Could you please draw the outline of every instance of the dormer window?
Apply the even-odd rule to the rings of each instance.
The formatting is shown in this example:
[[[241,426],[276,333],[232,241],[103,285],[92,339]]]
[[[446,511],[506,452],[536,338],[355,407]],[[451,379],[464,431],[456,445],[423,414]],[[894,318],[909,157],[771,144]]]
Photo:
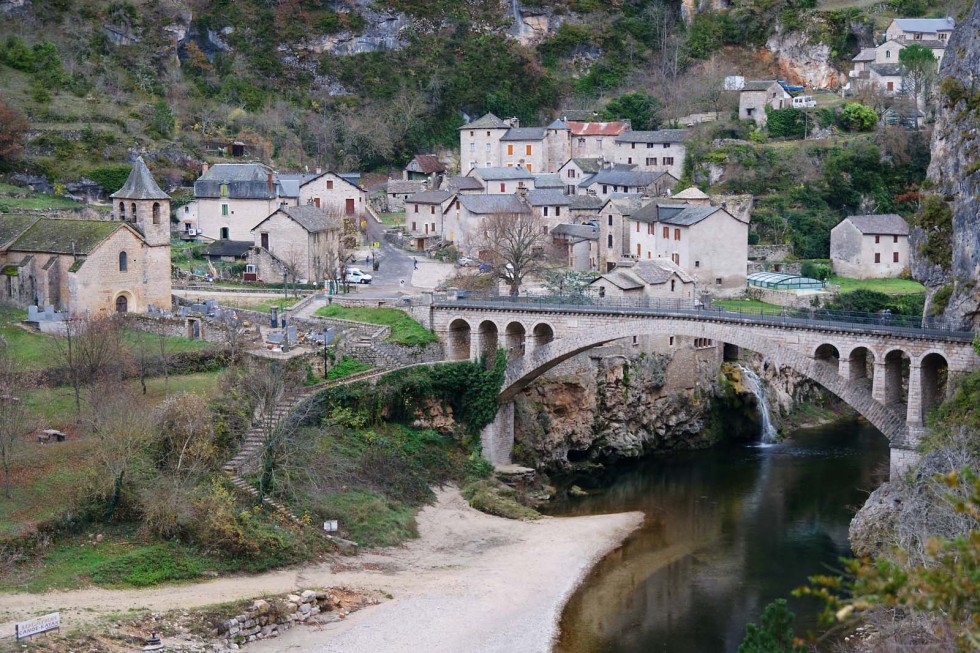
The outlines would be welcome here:
[[[219,189],[219,195],[222,197],[228,197],[229,193],[229,188],[227,184],[220,184]]]

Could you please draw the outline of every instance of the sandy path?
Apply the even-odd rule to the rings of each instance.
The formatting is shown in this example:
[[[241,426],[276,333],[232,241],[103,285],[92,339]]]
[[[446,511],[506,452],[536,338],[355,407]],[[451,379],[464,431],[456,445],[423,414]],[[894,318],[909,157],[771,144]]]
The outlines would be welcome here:
[[[0,624],[59,609],[68,626],[127,610],[164,610],[196,607],[271,594],[283,594],[300,589],[336,586],[381,590],[394,596],[393,600],[354,614],[345,621],[327,625],[320,630],[297,627],[277,639],[248,645],[249,651],[342,651],[346,653],[418,650],[433,651],[548,651],[557,629],[558,615],[571,592],[592,565],[621,542],[642,520],[642,514],[634,513],[571,518],[548,518],[535,522],[517,522],[485,515],[470,508],[455,489],[440,490],[436,504],[423,510],[418,517],[420,538],[400,547],[343,559],[352,569],[335,572],[326,564],[242,577],[230,577],[199,584],[146,590],[108,590],[94,589],[38,594],[0,594]]]

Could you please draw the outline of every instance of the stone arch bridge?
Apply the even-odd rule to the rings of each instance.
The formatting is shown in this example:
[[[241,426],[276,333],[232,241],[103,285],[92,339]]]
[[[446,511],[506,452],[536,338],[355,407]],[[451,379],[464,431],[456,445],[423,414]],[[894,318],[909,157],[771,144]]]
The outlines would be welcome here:
[[[972,348],[972,333],[942,329],[833,321],[801,317],[755,316],[695,309],[554,304],[501,300],[474,300],[436,301],[427,307],[429,326],[440,336],[449,360],[474,360],[501,347],[507,351],[509,360],[496,421],[483,432],[483,454],[495,465],[509,464],[513,443],[513,397],[543,373],[575,355],[616,340],[640,336],[686,336],[711,346],[734,346],[760,353],[776,365],[789,367],[815,381],[847,403],[881,431],[890,441],[893,469],[903,469],[914,459],[914,450],[923,427],[923,417],[942,400],[949,387],[947,377],[980,368],[980,359]]]

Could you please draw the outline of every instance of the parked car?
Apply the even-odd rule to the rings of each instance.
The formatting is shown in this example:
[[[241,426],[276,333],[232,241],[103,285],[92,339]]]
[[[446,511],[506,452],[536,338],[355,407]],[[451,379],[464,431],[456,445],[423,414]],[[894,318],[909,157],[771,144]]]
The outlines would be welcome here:
[[[370,284],[372,280],[372,275],[364,273],[363,271],[358,268],[347,268],[346,275],[344,281],[347,283]]]
[[[813,97],[808,95],[800,96],[792,98],[792,104],[793,108],[811,108],[816,107],[816,102]]]
[[[480,263],[478,260],[468,257],[463,256],[456,261],[456,265],[460,267],[476,267],[480,265]]]

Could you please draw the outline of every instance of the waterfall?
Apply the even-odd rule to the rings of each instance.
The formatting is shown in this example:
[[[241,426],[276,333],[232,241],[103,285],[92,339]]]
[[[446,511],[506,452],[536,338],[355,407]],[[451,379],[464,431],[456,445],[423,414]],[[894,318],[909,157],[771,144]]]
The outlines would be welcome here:
[[[772,423],[767,400],[763,388],[762,382],[756,373],[752,370],[746,367],[739,365],[742,375],[744,386],[756,396],[759,406],[761,422],[761,442],[766,443],[772,443],[776,442],[777,431]]]
[[[515,28],[519,35],[522,30],[520,9],[519,6],[519,0],[512,0],[512,11],[514,19]]]

